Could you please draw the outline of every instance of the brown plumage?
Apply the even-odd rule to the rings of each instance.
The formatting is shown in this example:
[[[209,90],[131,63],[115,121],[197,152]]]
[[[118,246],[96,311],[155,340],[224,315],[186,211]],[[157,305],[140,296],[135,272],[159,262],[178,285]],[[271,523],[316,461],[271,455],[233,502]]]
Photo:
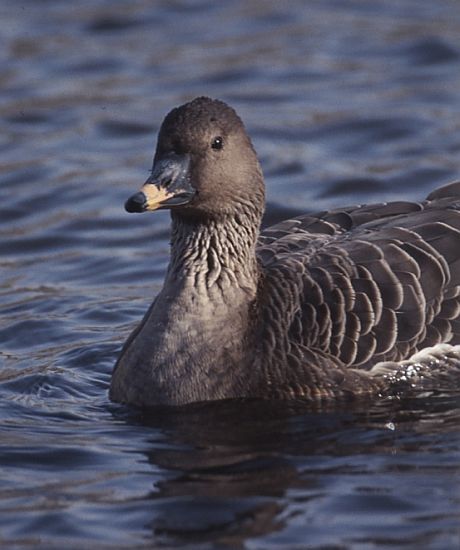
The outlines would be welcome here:
[[[451,344],[434,350],[425,362],[421,355],[414,360],[427,378],[435,382],[437,370],[458,372],[460,360],[460,181],[438,189],[421,203],[399,202],[349,207],[287,220],[258,233],[264,205],[264,184],[257,158],[240,119],[230,107],[219,101],[201,98],[172,111],[162,125],[152,174],[143,191],[126,202],[129,212],[170,207],[173,219],[171,260],[164,286],[142,322],[125,344],[113,376],[110,396],[115,400],[139,405],[182,404],[194,401],[241,397],[327,399],[383,393],[406,378],[408,361],[415,352],[441,344]],[[421,384],[420,374],[411,379]]]

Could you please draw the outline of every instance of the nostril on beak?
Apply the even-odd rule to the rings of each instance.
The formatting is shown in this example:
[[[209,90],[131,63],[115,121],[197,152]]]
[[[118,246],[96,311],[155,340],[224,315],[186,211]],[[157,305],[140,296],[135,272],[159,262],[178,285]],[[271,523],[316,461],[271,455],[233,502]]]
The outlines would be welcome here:
[[[164,188],[168,188],[172,182],[172,178],[168,178],[161,182],[161,187]]]
[[[142,192],[138,192],[129,198],[125,203],[125,210],[130,213],[135,213],[135,212],[139,213],[144,212],[147,200],[145,194]]]

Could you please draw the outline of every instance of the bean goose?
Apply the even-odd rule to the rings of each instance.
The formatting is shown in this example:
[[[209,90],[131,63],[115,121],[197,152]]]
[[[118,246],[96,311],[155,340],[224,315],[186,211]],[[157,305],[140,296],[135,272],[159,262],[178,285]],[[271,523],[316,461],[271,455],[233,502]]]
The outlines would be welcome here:
[[[151,175],[142,188],[125,203],[128,213],[170,208],[172,221],[171,256],[163,287],[143,319],[125,343],[113,373],[110,391],[112,400],[140,406],[185,404],[191,402],[245,397],[278,399],[301,398],[317,401],[380,394],[412,373],[414,381],[435,377],[437,371],[447,377],[451,368],[460,364],[460,181],[434,191],[422,202],[396,202],[351,207],[297,217],[278,224],[258,234],[264,207],[264,182],[258,159],[240,118],[231,107],[218,100],[198,98],[169,112],[161,126]]]

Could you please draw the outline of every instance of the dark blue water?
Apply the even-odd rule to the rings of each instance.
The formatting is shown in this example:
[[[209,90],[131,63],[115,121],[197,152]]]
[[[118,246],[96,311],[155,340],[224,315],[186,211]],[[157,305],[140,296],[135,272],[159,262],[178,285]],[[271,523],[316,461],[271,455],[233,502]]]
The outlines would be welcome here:
[[[168,213],[135,216],[124,213],[122,203],[147,177],[159,123],[170,108],[203,93],[229,101],[243,117],[259,153],[267,180],[270,220],[276,219],[282,210],[305,211],[358,202],[422,198],[434,187],[460,177],[460,4],[455,0],[405,0],[213,1],[2,0],[0,4],[0,401],[0,546],[8,549],[121,548],[373,549],[377,548],[454,549],[460,546],[460,391],[342,409],[315,411],[301,404],[210,403],[185,410],[140,413],[110,403],[107,394],[111,371],[121,345],[159,289],[168,260]]]

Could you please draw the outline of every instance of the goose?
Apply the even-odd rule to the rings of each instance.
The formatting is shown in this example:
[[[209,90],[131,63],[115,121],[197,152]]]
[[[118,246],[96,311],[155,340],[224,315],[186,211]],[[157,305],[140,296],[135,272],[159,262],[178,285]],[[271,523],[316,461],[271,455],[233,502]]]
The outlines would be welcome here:
[[[220,100],[200,97],[170,111],[160,128],[151,174],[141,189],[127,200],[124,206],[129,213],[169,209],[171,217],[171,255],[163,286],[143,318],[124,344],[111,377],[110,397],[113,401],[141,407],[186,405],[194,402],[241,398],[302,399],[317,403],[382,395],[409,379],[411,387],[460,369],[460,181],[437,189],[421,202],[398,201],[348,207],[299,216],[259,231],[265,204],[265,188],[261,167],[244,126],[235,110]]]

